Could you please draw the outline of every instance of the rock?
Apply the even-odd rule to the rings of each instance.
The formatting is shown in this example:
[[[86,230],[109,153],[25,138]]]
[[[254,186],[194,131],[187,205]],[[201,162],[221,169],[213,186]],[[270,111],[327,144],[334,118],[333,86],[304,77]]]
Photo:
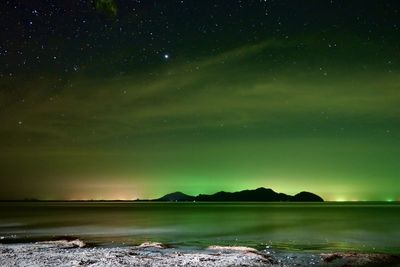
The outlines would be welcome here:
[[[141,244],[137,247],[140,248],[156,248],[163,249],[167,247],[163,244],[158,242],[145,242]]]
[[[44,244],[57,247],[64,248],[75,248],[77,247],[82,248],[86,246],[86,244],[82,241],[78,239],[74,239],[76,240],[62,240],[48,241],[36,242],[36,244]]]
[[[400,266],[400,256],[395,255],[383,254],[373,254],[351,253],[322,253],[321,256],[324,262],[342,266],[367,266],[365,265],[372,266]]]

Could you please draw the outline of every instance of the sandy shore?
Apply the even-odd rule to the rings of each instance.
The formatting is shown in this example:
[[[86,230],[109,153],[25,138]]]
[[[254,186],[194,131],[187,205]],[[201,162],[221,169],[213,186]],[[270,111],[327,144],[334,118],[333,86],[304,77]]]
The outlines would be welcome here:
[[[67,241],[66,240],[21,244],[0,244],[0,260],[1,266],[95,266],[99,267],[108,266],[211,266],[224,266],[400,266],[400,256],[377,254],[335,253],[320,254],[301,252],[278,252],[270,250],[259,251],[255,249],[246,247],[230,247],[212,246],[202,250],[191,250],[175,248],[168,248],[159,243],[144,243],[139,246],[106,248],[102,247],[86,247],[82,241],[78,240]]]

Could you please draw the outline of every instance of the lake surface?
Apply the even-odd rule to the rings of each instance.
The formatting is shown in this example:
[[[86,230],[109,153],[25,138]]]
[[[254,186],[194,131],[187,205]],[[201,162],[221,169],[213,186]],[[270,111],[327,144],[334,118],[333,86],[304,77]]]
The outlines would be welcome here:
[[[300,203],[149,203],[67,202],[21,202],[17,203],[0,203],[0,242],[21,242],[53,239],[60,236],[72,236],[97,245],[126,245],[139,244],[145,241],[154,241],[169,244],[173,246],[201,248],[210,245],[240,245],[264,248],[316,251],[345,250],[372,252],[387,252],[400,254],[400,204],[396,203],[312,203],[308,204]]]

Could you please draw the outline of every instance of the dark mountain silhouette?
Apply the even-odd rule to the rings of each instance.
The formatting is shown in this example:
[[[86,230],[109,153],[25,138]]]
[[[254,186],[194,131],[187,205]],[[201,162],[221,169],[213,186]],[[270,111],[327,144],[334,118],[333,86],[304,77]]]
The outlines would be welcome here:
[[[201,194],[197,196],[193,196],[187,195],[181,192],[176,192],[168,194],[158,199],[154,199],[153,201],[193,201],[216,202],[227,202],[231,201],[258,202],[323,202],[324,200],[317,195],[309,192],[302,192],[295,195],[296,196],[287,195],[283,193],[278,193],[272,190],[261,187],[254,190],[245,190],[237,192],[226,192],[222,191],[211,195]]]
[[[153,200],[156,201],[194,201],[195,199],[195,197],[187,195],[181,192],[175,192],[166,195],[158,199]]]
[[[304,192],[304,191],[299,193],[294,196],[293,195],[292,201],[301,202],[323,202],[324,200],[319,196],[315,194],[308,192]]]

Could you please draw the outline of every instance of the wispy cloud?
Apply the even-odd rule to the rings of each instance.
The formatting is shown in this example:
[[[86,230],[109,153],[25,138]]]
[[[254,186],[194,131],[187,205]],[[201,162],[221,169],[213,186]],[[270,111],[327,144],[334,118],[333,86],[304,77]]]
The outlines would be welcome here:
[[[253,123],[290,120],[293,116],[306,118],[312,114],[328,113],[332,117],[387,116],[398,117],[397,105],[400,100],[400,95],[397,89],[398,80],[397,76],[374,71],[344,74],[339,69],[327,74],[317,70],[306,70],[300,61],[297,67],[289,66],[268,71],[262,63],[247,64],[263,54],[278,51],[294,43],[272,40],[268,40],[257,44],[248,45],[195,61],[171,64],[156,71],[158,75],[137,77],[134,73],[109,79],[77,77],[56,93],[52,90],[53,79],[41,79],[40,84],[35,80],[30,84],[26,82],[24,93],[19,102],[5,107],[1,115],[4,126],[1,130],[2,134],[34,138],[42,145],[55,146],[67,143],[94,144],[114,138],[139,136],[184,130],[195,130],[203,128],[248,126]],[[271,62],[265,62],[265,66],[270,66]]]

